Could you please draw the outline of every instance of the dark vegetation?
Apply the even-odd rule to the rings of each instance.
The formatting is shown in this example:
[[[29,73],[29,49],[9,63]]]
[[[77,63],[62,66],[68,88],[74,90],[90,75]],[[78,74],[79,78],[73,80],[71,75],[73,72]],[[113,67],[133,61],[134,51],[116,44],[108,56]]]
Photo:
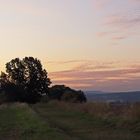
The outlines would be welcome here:
[[[83,92],[81,91],[77,91],[68,87],[67,87],[63,85],[56,85],[52,87],[49,89],[49,97],[52,101],[53,98],[53,100],[66,101],[75,102],[79,102],[83,103],[81,102],[86,102],[86,98]]]
[[[22,59],[16,58],[12,60],[6,64],[6,73],[2,72],[0,76],[0,102],[19,102],[36,103],[40,101],[41,100],[45,101],[52,100],[58,100],[74,102],[86,102],[86,98],[83,92],[81,91],[77,91],[63,85],[58,85],[51,87],[49,87],[51,83],[50,79],[48,77],[47,72],[46,70],[42,68],[41,62],[37,59],[32,57],[26,57]],[[44,98],[46,99],[41,99]]]

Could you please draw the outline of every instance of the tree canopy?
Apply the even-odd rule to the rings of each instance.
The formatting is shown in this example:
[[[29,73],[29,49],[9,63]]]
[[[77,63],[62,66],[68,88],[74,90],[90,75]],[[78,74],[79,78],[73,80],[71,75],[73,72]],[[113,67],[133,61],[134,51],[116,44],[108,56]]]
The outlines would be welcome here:
[[[9,62],[6,65],[6,73],[1,72],[0,81],[1,90],[4,90],[8,95],[8,97],[13,99],[13,97],[16,93],[16,100],[28,102],[34,102],[38,101],[43,94],[48,94],[48,88],[51,83],[49,78],[48,78],[46,70],[42,68],[42,66],[41,61],[36,58],[30,57],[26,57],[22,59],[22,60],[18,58],[13,59]]]

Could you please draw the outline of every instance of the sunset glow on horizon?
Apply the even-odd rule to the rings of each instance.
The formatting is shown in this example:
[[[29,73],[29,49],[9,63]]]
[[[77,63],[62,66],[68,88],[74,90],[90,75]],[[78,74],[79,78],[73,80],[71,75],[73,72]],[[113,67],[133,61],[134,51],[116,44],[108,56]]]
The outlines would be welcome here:
[[[32,56],[40,59],[44,67],[48,72],[50,78],[54,84],[64,84],[73,88],[85,90],[117,91],[125,91],[140,90],[140,0],[66,0],[0,0],[0,70],[4,72],[5,63],[16,57],[22,58],[26,56]]]

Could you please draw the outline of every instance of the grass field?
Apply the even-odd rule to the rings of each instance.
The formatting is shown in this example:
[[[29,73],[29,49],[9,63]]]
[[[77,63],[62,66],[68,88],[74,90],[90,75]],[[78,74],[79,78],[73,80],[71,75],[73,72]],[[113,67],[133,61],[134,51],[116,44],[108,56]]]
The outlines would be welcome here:
[[[54,102],[48,103],[41,103],[34,105],[30,105],[18,103],[12,104],[5,104],[0,106],[0,140],[140,140],[140,106],[138,105],[127,107],[121,107],[121,109],[109,107],[108,105],[99,103],[99,104],[90,103],[84,104],[77,104]]]

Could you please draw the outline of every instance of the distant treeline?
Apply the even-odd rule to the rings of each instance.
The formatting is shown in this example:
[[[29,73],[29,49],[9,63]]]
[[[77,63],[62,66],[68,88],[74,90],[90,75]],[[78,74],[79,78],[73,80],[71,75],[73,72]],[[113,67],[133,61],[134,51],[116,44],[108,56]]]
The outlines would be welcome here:
[[[0,103],[7,102],[20,102],[35,103],[41,101],[58,100],[73,102],[86,102],[86,98],[85,94],[81,91],[77,91],[63,85],[57,85],[50,87],[51,83],[51,81],[48,77],[47,72],[46,70],[42,68],[42,66],[41,61],[36,58],[30,57],[26,57],[22,59],[22,60],[18,58],[12,59],[10,62],[6,63],[6,72],[1,72],[0,79]]]

